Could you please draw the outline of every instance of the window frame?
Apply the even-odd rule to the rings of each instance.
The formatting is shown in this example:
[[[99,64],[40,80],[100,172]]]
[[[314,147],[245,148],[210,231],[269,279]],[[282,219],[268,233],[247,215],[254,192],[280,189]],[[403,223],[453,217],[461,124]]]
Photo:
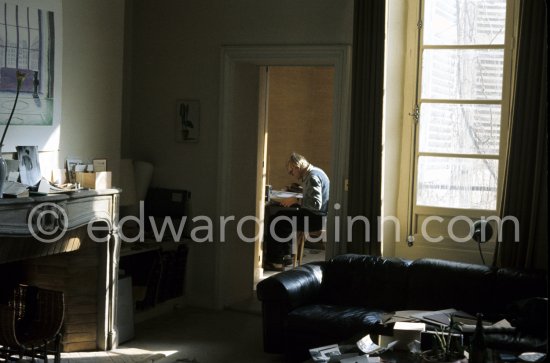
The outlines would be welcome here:
[[[407,238],[407,244],[398,244],[397,254],[410,258],[429,257],[446,258],[471,262],[479,262],[478,245],[450,241],[447,234],[441,243],[431,243],[424,238],[420,225],[422,218],[429,216],[439,216],[448,219],[458,216],[464,216],[473,220],[491,216],[500,216],[505,182],[511,114],[511,105],[516,53],[516,43],[518,27],[519,0],[506,0],[506,27],[504,45],[423,45],[423,12],[424,0],[417,0],[409,7],[407,27],[407,48],[405,78],[405,105],[410,105],[410,109],[404,109],[402,163],[402,171],[405,177],[400,178],[401,206],[406,205],[406,212],[399,215],[406,218],[406,224],[401,228]],[[501,104],[501,114],[499,150],[498,155],[462,154],[458,155],[453,153],[449,155],[467,158],[499,160],[496,205],[495,210],[477,209],[451,208],[418,205],[416,200],[417,192],[417,177],[419,156],[442,155],[442,153],[419,152],[420,126],[417,121],[422,103],[426,101],[431,104],[440,103],[473,104]],[[422,57],[423,49],[503,49],[504,53],[502,91],[501,100],[457,100],[421,98],[422,66]],[[483,244],[483,254],[490,257],[494,250],[494,241],[499,237],[495,234],[492,243]]]

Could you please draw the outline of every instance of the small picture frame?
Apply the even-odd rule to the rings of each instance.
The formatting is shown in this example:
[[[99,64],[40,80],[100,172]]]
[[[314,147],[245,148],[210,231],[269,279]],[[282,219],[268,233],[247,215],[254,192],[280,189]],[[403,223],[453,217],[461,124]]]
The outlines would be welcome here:
[[[41,179],[41,171],[38,156],[38,151],[37,146],[17,146],[16,149],[18,154],[20,178],[22,184],[33,186],[39,183]]]
[[[107,171],[107,159],[94,159],[92,163],[93,163],[93,171],[96,172],[100,172]]]
[[[176,105],[175,135],[176,142],[198,142],[200,133],[200,102],[197,100],[177,100]]]
[[[72,158],[66,160],[67,168],[67,174],[69,183],[73,183],[72,184],[76,183],[76,176],[77,166],[82,164],[82,160],[80,159],[72,159]]]

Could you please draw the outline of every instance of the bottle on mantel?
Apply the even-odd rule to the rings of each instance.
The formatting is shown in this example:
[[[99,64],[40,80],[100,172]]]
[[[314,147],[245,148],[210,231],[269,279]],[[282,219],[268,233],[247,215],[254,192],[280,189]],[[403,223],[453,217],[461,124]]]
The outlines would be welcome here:
[[[475,330],[471,338],[470,343],[469,359],[469,363],[486,363],[486,347],[484,334],[484,330],[482,322],[483,315],[479,313],[477,315],[477,321]]]

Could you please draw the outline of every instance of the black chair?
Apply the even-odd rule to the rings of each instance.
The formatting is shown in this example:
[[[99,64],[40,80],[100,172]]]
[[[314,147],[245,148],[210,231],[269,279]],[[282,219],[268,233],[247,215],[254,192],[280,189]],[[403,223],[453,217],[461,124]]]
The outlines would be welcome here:
[[[33,363],[38,358],[48,363],[48,354],[53,354],[55,363],[60,363],[61,339],[60,331],[64,317],[64,296],[62,292],[45,289],[33,286],[19,285],[14,290],[13,295],[7,304],[0,304],[0,357],[7,361],[17,361],[28,356]]]

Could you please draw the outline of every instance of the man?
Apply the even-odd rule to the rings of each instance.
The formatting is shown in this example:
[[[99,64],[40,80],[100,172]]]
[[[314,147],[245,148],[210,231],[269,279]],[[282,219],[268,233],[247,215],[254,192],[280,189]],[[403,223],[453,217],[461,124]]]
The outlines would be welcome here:
[[[323,221],[328,211],[330,181],[325,172],[307,161],[305,157],[296,153],[292,153],[289,158],[287,164],[288,173],[302,183],[303,193],[302,199],[290,198],[281,200],[280,204],[288,209],[281,210],[270,219],[267,231],[266,246],[266,268],[279,269],[292,263],[291,253],[293,240],[289,240],[289,235],[294,237],[297,231],[313,232],[323,229]]]

